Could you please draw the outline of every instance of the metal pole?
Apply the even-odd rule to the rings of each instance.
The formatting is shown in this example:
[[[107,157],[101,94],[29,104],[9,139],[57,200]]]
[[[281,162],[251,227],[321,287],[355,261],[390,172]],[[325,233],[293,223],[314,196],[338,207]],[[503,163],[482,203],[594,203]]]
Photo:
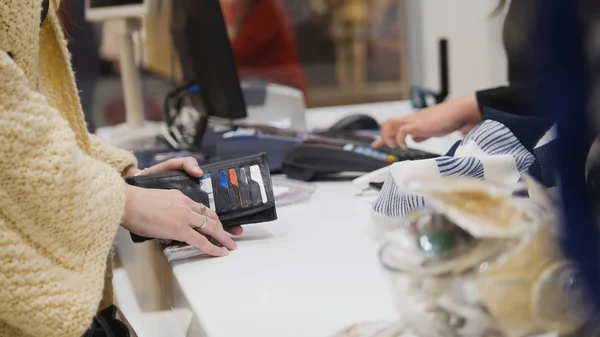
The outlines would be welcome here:
[[[120,37],[119,45],[120,59],[120,65],[126,113],[126,121],[131,128],[142,127],[145,120],[143,96],[140,71],[137,66],[136,61],[133,34],[140,29],[140,20],[137,18],[129,18],[124,20],[124,28]]]

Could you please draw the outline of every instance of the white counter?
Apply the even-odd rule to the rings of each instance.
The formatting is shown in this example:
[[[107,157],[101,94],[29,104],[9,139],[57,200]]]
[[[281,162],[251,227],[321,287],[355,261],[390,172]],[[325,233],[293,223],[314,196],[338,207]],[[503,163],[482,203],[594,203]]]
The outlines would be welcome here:
[[[350,182],[318,182],[316,191],[307,202],[277,208],[279,219],[270,223],[246,226],[244,235],[237,240],[240,249],[223,258],[196,258],[171,263],[172,278],[167,282],[174,290],[169,289],[171,308],[185,307],[188,316],[192,316],[187,336],[227,337],[249,336],[266,337],[326,337],[353,323],[365,320],[391,319],[395,315],[389,291],[377,259],[378,244],[369,236],[370,224],[370,208],[376,196],[358,196]],[[327,127],[347,114],[367,113],[382,121],[390,117],[410,113],[410,104],[403,102],[384,103],[317,109],[310,110],[307,115],[308,124],[313,128]],[[430,151],[444,152],[459,136],[453,135],[423,143],[418,146]],[[181,318],[184,325],[189,323],[190,318]]]
[[[239,249],[226,258],[178,262],[174,263],[173,272],[192,310],[207,336],[213,337],[238,336],[327,336],[345,326],[360,320],[392,318],[394,314],[389,298],[388,288],[383,279],[376,258],[377,244],[368,237],[370,198],[356,197],[351,185],[347,183],[321,183],[309,202],[278,208],[278,221],[244,228],[246,232],[238,241]]]

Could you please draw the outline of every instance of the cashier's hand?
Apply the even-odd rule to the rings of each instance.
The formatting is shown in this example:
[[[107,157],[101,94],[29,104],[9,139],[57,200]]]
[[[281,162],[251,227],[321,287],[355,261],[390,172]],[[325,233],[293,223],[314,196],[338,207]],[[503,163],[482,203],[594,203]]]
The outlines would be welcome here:
[[[401,147],[406,148],[406,138],[409,134],[417,142],[421,142],[433,137],[443,136],[458,130],[468,131],[474,126],[481,121],[481,116],[474,92],[469,95],[431,107],[421,110],[411,115],[402,117],[392,118],[383,123],[381,127],[381,138],[372,145],[375,147],[387,146],[392,148],[397,147]]]

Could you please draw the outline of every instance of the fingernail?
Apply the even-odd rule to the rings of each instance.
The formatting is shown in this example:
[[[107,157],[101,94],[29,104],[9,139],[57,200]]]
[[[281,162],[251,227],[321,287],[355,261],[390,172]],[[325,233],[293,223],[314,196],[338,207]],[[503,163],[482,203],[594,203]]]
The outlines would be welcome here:
[[[225,248],[221,248],[221,251],[223,255],[221,256],[225,256],[229,255],[229,250]]]
[[[200,167],[199,166],[195,166],[194,165],[193,170],[198,173],[202,173],[202,171]]]

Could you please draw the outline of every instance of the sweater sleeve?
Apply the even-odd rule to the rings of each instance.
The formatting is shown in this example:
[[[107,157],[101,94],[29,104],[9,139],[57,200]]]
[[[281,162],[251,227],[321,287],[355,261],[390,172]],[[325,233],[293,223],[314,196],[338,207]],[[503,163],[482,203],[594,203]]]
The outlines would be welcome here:
[[[114,168],[84,152],[76,143],[74,133],[60,112],[50,106],[44,97],[30,88],[24,73],[5,53],[0,51],[0,164],[0,299],[0,335],[28,335],[42,337],[80,337],[90,324],[101,300],[108,255],[124,212],[126,193],[125,183]]]
[[[531,116],[535,115],[535,106],[533,102],[533,98],[535,94],[535,86],[531,85],[512,85],[508,86],[503,86],[476,92],[476,96],[480,111],[484,111],[485,108],[489,108],[519,115],[527,116]]]
[[[104,142],[101,138],[95,135],[90,135],[90,142],[92,154],[93,157],[111,166],[120,174],[130,167],[133,166],[137,167],[137,161],[135,157],[131,152],[117,148]]]

